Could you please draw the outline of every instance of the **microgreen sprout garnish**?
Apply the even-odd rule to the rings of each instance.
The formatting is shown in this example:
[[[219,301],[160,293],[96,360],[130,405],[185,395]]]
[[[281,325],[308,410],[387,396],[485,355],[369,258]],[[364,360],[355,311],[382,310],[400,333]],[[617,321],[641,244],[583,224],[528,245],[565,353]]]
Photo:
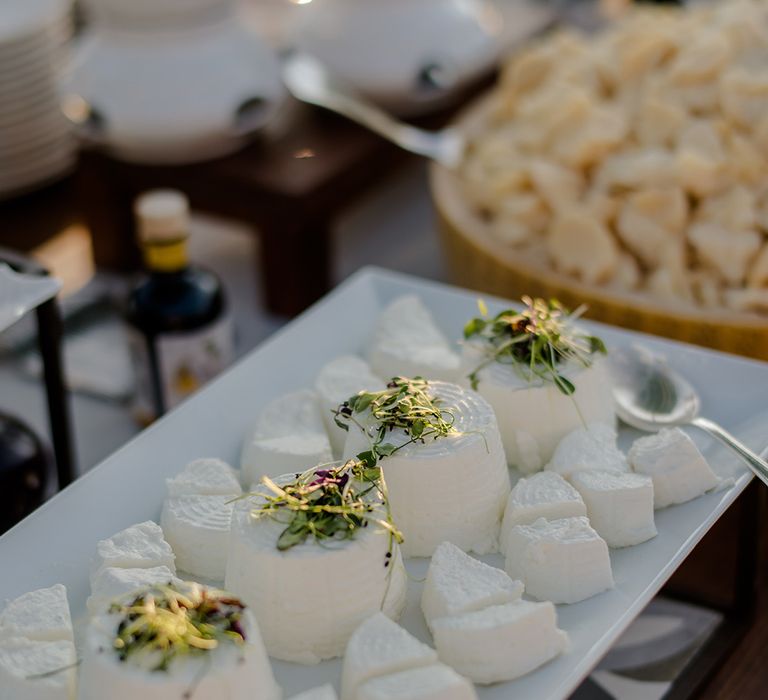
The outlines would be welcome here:
[[[203,654],[217,648],[223,641],[242,646],[246,638],[241,624],[244,606],[239,600],[222,591],[192,584],[182,590],[172,585],[152,587],[138,594],[127,603],[113,603],[109,612],[120,614],[122,618],[113,641],[113,647],[120,661],[131,661],[151,671],[167,671],[172,661],[183,656]]]
[[[389,456],[406,445],[418,442],[423,443],[430,439],[434,440],[456,432],[454,426],[455,418],[451,410],[441,406],[441,399],[429,393],[429,383],[421,377],[410,378],[394,377],[387,385],[386,389],[376,392],[360,392],[346,401],[334,411],[334,420],[341,429],[348,430],[351,422],[372,438],[370,450],[357,456],[375,465],[380,458]],[[408,438],[406,443],[398,446],[385,442],[387,435],[396,429],[402,429]],[[368,409],[373,426],[368,429],[356,418]]]
[[[606,347],[601,339],[578,331],[573,323],[585,310],[584,306],[571,313],[555,300],[533,299],[525,295],[522,299],[525,308],[521,311],[511,309],[503,311],[491,318],[484,304],[479,302],[481,316],[472,319],[465,325],[464,338],[480,340],[487,357],[468,376],[473,388],[478,389],[480,370],[495,362],[513,366],[524,379],[531,381],[536,378],[553,382],[564,395],[573,395],[576,387],[562,372],[562,367],[572,362],[585,367],[591,366],[594,353],[606,354]]]
[[[266,488],[267,494],[260,493],[260,504],[250,511],[253,519],[270,518],[286,526],[277,540],[277,549],[284,551],[303,543],[311,536],[320,544],[329,540],[350,540],[362,529],[374,523],[390,533],[390,555],[395,542],[402,542],[402,535],[393,524],[381,472],[375,464],[364,459],[352,459],[343,464],[323,469],[314,468],[296,476],[295,480],[279,485],[267,476],[262,477],[262,483]]]

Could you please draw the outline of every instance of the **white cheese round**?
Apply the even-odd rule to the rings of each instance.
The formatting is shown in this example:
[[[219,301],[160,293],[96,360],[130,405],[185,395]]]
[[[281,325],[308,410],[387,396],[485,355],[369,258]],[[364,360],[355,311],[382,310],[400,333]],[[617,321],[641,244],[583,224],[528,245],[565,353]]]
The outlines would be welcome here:
[[[250,611],[245,609],[242,624],[246,639],[245,644],[221,643],[217,648],[203,653],[174,660],[166,671],[151,671],[129,661],[121,661],[114,649],[113,644],[121,617],[115,613],[94,617],[88,625],[82,657],[79,700],[103,700],[107,688],[110,700],[166,700],[170,698],[192,697],[196,700],[280,700],[282,693],[275,681],[257,625]]]
[[[110,605],[115,599],[147,587],[160,584],[164,585],[179,584],[180,580],[165,565],[146,569],[125,569],[114,567],[108,567],[102,570],[93,582],[91,594],[86,603],[89,612],[93,615],[106,612]]]
[[[231,516],[237,494],[228,495],[186,495],[168,499],[164,502],[161,517],[161,525],[166,539],[173,549],[177,568],[192,575],[216,581],[223,581],[225,573]]]
[[[496,421],[492,408],[479,394],[450,383],[430,381],[427,391],[442,401],[440,406],[454,415],[456,434],[406,445],[380,462],[387,488],[394,522],[404,535],[403,556],[430,556],[441,542],[448,540],[463,550],[483,554],[497,550],[501,518],[510,489],[509,475]],[[344,453],[349,458],[370,448],[370,438],[353,424],[350,428]],[[409,439],[404,430],[395,430],[387,435],[384,442],[403,446]]]
[[[621,473],[606,471],[582,471],[572,475],[571,482],[584,499],[590,524],[601,537],[606,540],[609,547],[615,548],[635,545],[653,538],[657,533],[654,521],[654,492],[652,478],[643,474]]]
[[[571,396],[563,394],[553,382],[538,379],[531,382],[526,381],[512,365],[495,362],[479,371],[478,391],[492,406],[496,414],[507,459],[510,464],[526,474],[541,470],[550,459],[561,439],[575,428],[594,422],[615,424],[610,375],[606,360],[600,357],[588,368],[574,364],[562,368],[561,373],[573,383],[576,389]],[[468,384],[467,376],[484,361],[483,349],[475,342],[470,341],[464,344],[462,360],[463,383]]]
[[[399,618],[405,602],[406,574],[398,546],[387,531],[373,523],[358,530],[351,540],[326,540],[319,544],[312,538],[285,551],[277,550],[277,541],[285,525],[268,518],[253,519],[251,511],[259,497],[238,502],[233,513],[225,583],[226,587],[250,605],[256,614],[269,654],[274,658],[308,664],[342,655],[352,633],[363,620],[380,610],[393,618]]]
[[[505,553],[510,530],[515,526],[529,524],[540,518],[550,520],[571,517],[584,516],[588,513],[583,499],[575,489],[557,473],[544,471],[519,480],[510,493],[503,517],[500,538],[500,551]]]
[[[556,612],[551,602],[538,603],[519,600],[505,605],[495,606],[458,616],[441,618],[434,622],[433,633],[440,660],[454,668],[459,673],[477,683],[484,684],[513,680],[541,666],[567,649],[568,638],[565,632],[557,628]]]
[[[74,645],[70,640],[47,641],[34,641],[26,639],[10,639],[0,641],[0,697],[4,700],[74,700],[76,689],[76,654]],[[101,698],[105,697],[102,690]]]

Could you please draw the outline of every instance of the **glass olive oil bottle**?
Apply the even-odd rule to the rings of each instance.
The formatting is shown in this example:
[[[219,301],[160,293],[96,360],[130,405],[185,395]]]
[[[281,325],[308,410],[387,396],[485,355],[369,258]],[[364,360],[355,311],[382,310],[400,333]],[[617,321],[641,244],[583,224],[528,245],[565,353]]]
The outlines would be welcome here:
[[[146,272],[136,283],[129,295],[127,309],[131,349],[136,375],[134,414],[139,422],[147,424],[178,404],[229,365],[234,355],[233,328],[221,282],[213,272],[189,264],[187,248],[189,229],[189,204],[184,194],[173,190],[154,190],[139,197],[135,203],[139,241],[142,248]]]

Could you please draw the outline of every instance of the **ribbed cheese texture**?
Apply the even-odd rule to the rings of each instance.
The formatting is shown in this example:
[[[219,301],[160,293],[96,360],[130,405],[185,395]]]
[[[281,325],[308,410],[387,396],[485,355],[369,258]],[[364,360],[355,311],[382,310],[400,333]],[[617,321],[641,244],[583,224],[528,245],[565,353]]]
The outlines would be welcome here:
[[[321,369],[315,380],[315,388],[328,435],[330,439],[334,455],[341,456],[347,433],[335,423],[333,411],[338,408],[340,404],[361,391],[380,391],[386,387],[383,379],[375,375],[366,361],[355,355],[345,355],[332,360]]]
[[[603,423],[593,423],[585,427],[580,427],[572,431],[562,439],[546,467],[547,471],[552,471],[566,478],[577,472],[584,471],[603,471],[626,472],[630,471],[627,459],[617,446],[617,435],[615,426]]]
[[[0,641],[0,700],[74,700],[76,693],[76,654],[74,644],[69,640],[49,641],[35,641],[20,638]],[[60,669],[67,669],[50,675],[39,676]]]
[[[495,417],[489,404],[477,393],[446,382],[430,381],[426,391],[441,400],[440,407],[453,413],[455,433],[437,439],[427,438],[426,442],[407,445],[380,462],[387,486],[393,519],[405,537],[402,547],[404,556],[431,556],[437,546],[446,539],[464,550],[483,554],[497,550],[501,518],[510,488],[508,472]],[[348,458],[370,448],[370,439],[359,429],[351,426],[344,453]],[[386,435],[386,443],[402,445],[410,439],[403,430],[396,430]],[[360,414],[364,425],[366,414]]]
[[[169,497],[176,497],[186,495],[221,495],[240,494],[242,491],[237,472],[222,460],[213,458],[205,458],[192,461],[186,465],[178,475],[166,481]]]
[[[309,664],[342,655],[351,634],[363,620],[381,609],[394,619],[400,616],[405,602],[406,574],[398,546],[392,541],[388,532],[373,523],[361,529],[349,540],[327,540],[319,544],[312,538],[285,551],[277,550],[277,539],[286,526],[269,518],[254,520],[250,513],[259,497],[239,502],[234,509],[225,582],[226,587],[251,605],[258,619],[269,654],[275,658]]]
[[[94,617],[88,627],[80,672],[80,700],[147,700],[164,700],[191,697],[197,700],[280,700],[282,693],[275,681],[255,620],[248,609],[243,612],[242,624],[246,639],[243,645],[221,643],[214,649],[198,655],[183,657],[172,662],[167,671],[150,671],[130,662],[121,662],[112,646],[120,620],[118,615],[113,614]]]
[[[325,685],[310,689],[292,697],[288,700],[338,700],[338,696],[333,686],[329,684],[325,684]]]
[[[91,585],[102,570],[108,567],[131,568],[150,568],[158,566],[165,566],[175,573],[174,554],[169,544],[165,541],[162,530],[159,525],[151,521],[147,521],[128,528],[105,540],[99,541],[97,545],[96,557],[92,565],[91,574]]]
[[[587,514],[585,503],[577,491],[557,473],[544,471],[534,474],[517,482],[510,493],[505,510],[500,535],[500,551],[505,553],[509,532],[514,526],[530,524],[540,518],[550,520],[569,517],[583,516]]]
[[[359,687],[370,679],[401,671],[430,665],[437,662],[437,654],[435,650],[420,641],[381,612],[371,616],[360,624],[351,636],[347,645],[342,672],[341,693],[341,700],[357,700]]]
[[[443,542],[437,548],[432,557],[422,592],[421,608],[430,629],[434,620],[441,617],[451,616],[482,609],[489,606],[502,604],[519,599],[523,592],[523,584],[519,581],[513,581],[504,571],[479,561],[449,542]]]
[[[513,602],[458,616],[441,618],[435,621],[433,633],[440,660],[454,668],[457,672],[479,684],[487,684],[512,680],[528,673],[554,658],[567,649],[568,643],[567,634],[557,628],[556,611],[551,602],[538,603],[519,600]]]
[[[654,537],[657,533],[654,521],[654,507],[653,484],[650,477],[639,474],[598,471],[585,471],[572,474],[572,483],[584,499],[590,524],[607,543],[609,547],[624,547],[638,544]]]
[[[508,463],[524,473],[540,471],[551,458],[559,442],[570,432],[580,426],[594,422],[615,423],[610,377],[605,360],[597,357],[591,367],[574,366],[561,369],[561,373],[568,377],[577,389],[572,396],[564,395],[553,382],[538,380],[528,383],[513,366],[494,362],[479,371],[478,391],[492,406],[496,414]],[[474,371],[486,357],[477,342],[467,342],[464,346],[462,361],[462,381],[468,385],[467,375]]]
[[[649,475],[653,481],[655,505],[657,509],[685,502],[697,497],[718,486],[720,480],[710,467],[690,437],[679,428],[661,430],[659,433],[636,440],[629,451],[628,457],[633,469],[639,473]]]
[[[510,530],[506,553],[506,570],[511,577],[522,580],[525,587],[526,594],[536,599],[558,603],[575,603],[613,587],[613,581],[607,544],[590,526],[587,517],[572,517],[551,521],[541,519],[530,525],[517,526]]]
[[[396,299],[383,310],[379,316],[370,341],[368,359],[371,367],[376,374],[386,379],[397,376],[420,377],[450,381],[458,379],[459,358],[446,338],[437,326],[429,311],[416,295],[405,295]]]
[[[73,641],[72,621],[65,587],[59,583],[51,587],[31,591],[9,602],[0,614],[0,639],[20,637],[36,641],[53,641],[64,640]]]
[[[473,684],[445,665],[436,663],[435,665],[412,669],[373,679],[361,685],[356,696],[356,700],[476,700],[477,696]]]
[[[159,566],[146,569],[124,569],[113,567],[104,568],[93,581],[91,595],[87,601],[87,608],[91,614],[105,613],[113,601],[117,598],[150,586],[176,584],[180,581],[167,566]]]
[[[241,467],[243,483],[248,484],[258,482],[263,475],[274,476],[292,472],[302,472],[314,465],[330,462],[333,458],[330,443],[315,392],[308,390],[300,390],[277,398],[268,404],[262,411],[256,423],[244,440],[241,455]]]
[[[166,539],[173,549],[177,568],[192,575],[222,582],[225,575],[231,516],[234,505],[231,500],[237,496],[229,495],[185,495],[167,499],[164,503],[161,516],[161,525]]]

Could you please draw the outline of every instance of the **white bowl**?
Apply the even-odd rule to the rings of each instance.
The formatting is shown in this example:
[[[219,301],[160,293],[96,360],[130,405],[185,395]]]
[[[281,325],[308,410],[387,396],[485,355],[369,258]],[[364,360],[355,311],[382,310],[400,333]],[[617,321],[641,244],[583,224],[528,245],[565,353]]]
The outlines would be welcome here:
[[[297,48],[316,57],[337,77],[381,104],[399,113],[425,111],[435,106],[495,62],[501,49],[503,22],[496,8],[485,0],[324,0],[300,6],[296,18],[294,43]]]
[[[275,54],[257,37],[230,18],[217,23],[173,31],[121,32],[103,28],[86,34],[76,53],[73,69],[64,83],[65,100],[72,95],[78,96],[98,115],[102,128],[90,133],[123,159],[152,163],[192,162],[224,154],[240,148],[251,131],[260,129],[270,120],[284,99],[284,91]],[[259,101],[260,107],[250,123],[238,122],[238,110],[253,101]]]

